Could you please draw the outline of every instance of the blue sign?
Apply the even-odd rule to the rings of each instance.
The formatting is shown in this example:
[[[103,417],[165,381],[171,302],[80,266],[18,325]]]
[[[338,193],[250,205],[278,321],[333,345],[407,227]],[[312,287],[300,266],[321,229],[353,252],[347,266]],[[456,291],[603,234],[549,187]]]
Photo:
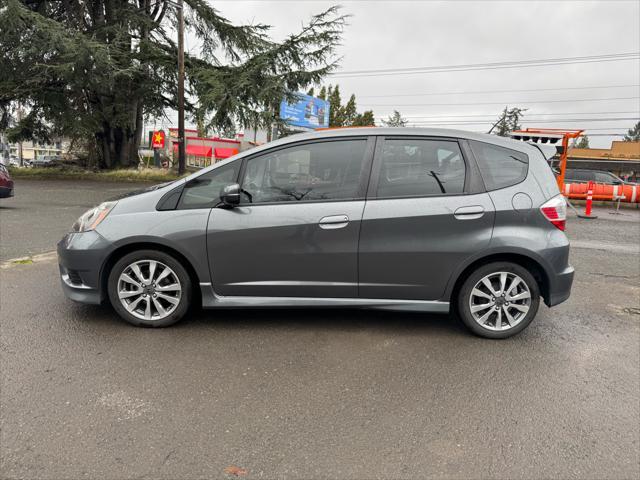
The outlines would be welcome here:
[[[303,94],[297,94],[298,100],[296,103],[290,104],[285,100],[282,101],[280,107],[280,118],[286,121],[289,125],[313,129],[329,127],[329,105],[327,101],[318,98]]]

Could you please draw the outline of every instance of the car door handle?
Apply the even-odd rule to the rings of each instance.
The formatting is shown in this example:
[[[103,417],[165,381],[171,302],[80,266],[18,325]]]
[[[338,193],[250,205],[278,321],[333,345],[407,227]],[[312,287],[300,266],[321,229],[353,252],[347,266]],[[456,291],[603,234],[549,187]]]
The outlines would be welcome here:
[[[320,219],[319,224],[320,228],[327,229],[337,229],[342,228],[348,225],[349,221],[349,217],[346,215],[336,215],[332,216],[327,216]]]
[[[481,206],[464,206],[466,207],[461,207],[455,210],[454,217],[459,220],[469,220],[481,218],[484,214],[485,209]]]

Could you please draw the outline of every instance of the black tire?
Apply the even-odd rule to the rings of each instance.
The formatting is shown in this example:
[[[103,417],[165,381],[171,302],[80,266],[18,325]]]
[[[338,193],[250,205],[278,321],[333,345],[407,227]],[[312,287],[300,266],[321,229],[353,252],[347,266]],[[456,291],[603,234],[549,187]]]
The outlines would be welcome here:
[[[537,282],[529,270],[517,264],[509,262],[495,262],[480,267],[469,275],[460,288],[457,300],[457,312],[464,325],[475,334],[485,338],[498,339],[508,338],[521,332],[533,321],[538,311],[540,300],[540,290]],[[479,322],[475,320],[471,310],[470,300],[473,289],[484,277],[499,272],[507,272],[518,276],[528,287],[530,295],[529,309],[524,316],[514,326],[504,330],[494,330],[495,325],[482,326]],[[497,312],[487,321],[498,323],[495,319]],[[492,309],[488,309],[481,313],[487,312]],[[507,322],[501,322],[502,326]],[[488,298],[487,302],[492,302]]]
[[[127,322],[135,326],[148,327],[164,327],[174,324],[183,318],[189,309],[193,293],[192,283],[189,274],[181,263],[169,254],[154,250],[139,250],[126,255],[117,261],[109,273],[108,284],[108,293],[111,304],[118,314]],[[164,306],[173,309],[166,317],[149,319],[139,318],[124,307],[118,295],[118,283],[120,275],[126,270],[128,266],[136,262],[147,260],[160,262],[170,268],[179,282],[181,290],[179,300],[174,309],[171,304],[165,304]]]

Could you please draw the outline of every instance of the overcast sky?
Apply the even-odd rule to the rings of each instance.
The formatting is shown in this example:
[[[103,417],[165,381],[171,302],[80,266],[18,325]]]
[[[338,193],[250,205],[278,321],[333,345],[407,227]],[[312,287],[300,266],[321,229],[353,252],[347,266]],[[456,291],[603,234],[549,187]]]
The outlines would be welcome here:
[[[276,40],[294,32],[313,14],[339,3],[344,13],[351,15],[339,53],[342,58],[340,70],[345,71],[470,64],[640,52],[640,1],[412,1],[276,1],[208,0],[224,15],[236,23],[265,23],[273,26],[272,35]],[[354,92],[360,111],[372,108],[377,118],[388,116],[396,107],[412,123],[423,125],[431,122],[468,130],[486,131],[491,124],[460,124],[464,122],[486,121],[497,116],[505,105],[528,107],[524,126],[563,128],[586,128],[593,134],[620,132],[634,124],[635,120],[575,122],[563,121],[567,119],[640,118],[640,59],[631,60],[521,68],[358,77],[329,77],[326,83],[339,83],[344,99]],[[591,136],[591,146],[608,146],[613,137]],[[607,87],[602,88],[536,91],[569,87]],[[494,93],[474,93],[498,90]]]

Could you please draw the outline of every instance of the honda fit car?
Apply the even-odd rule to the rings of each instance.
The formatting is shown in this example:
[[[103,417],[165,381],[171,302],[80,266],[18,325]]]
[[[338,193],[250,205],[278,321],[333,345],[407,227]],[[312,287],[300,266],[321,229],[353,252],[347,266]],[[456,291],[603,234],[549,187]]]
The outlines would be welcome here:
[[[164,327],[183,319],[192,304],[208,308],[249,307],[363,307],[457,314],[472,332],[488,338],[505,338],[524,330],[535,317],[541,300],[551,307],[569,298],[574,271],[568,262],[569,243],[564,233],[566,206],[543,154],[535,145],[499,137],[452,130],[396,128],[357,128],[294,135],[242,153],[183,179],[101,204],[82,215],[57,247],[63,291],[74,301],[97,304],[108,300],[123,319],[137,326]]]

